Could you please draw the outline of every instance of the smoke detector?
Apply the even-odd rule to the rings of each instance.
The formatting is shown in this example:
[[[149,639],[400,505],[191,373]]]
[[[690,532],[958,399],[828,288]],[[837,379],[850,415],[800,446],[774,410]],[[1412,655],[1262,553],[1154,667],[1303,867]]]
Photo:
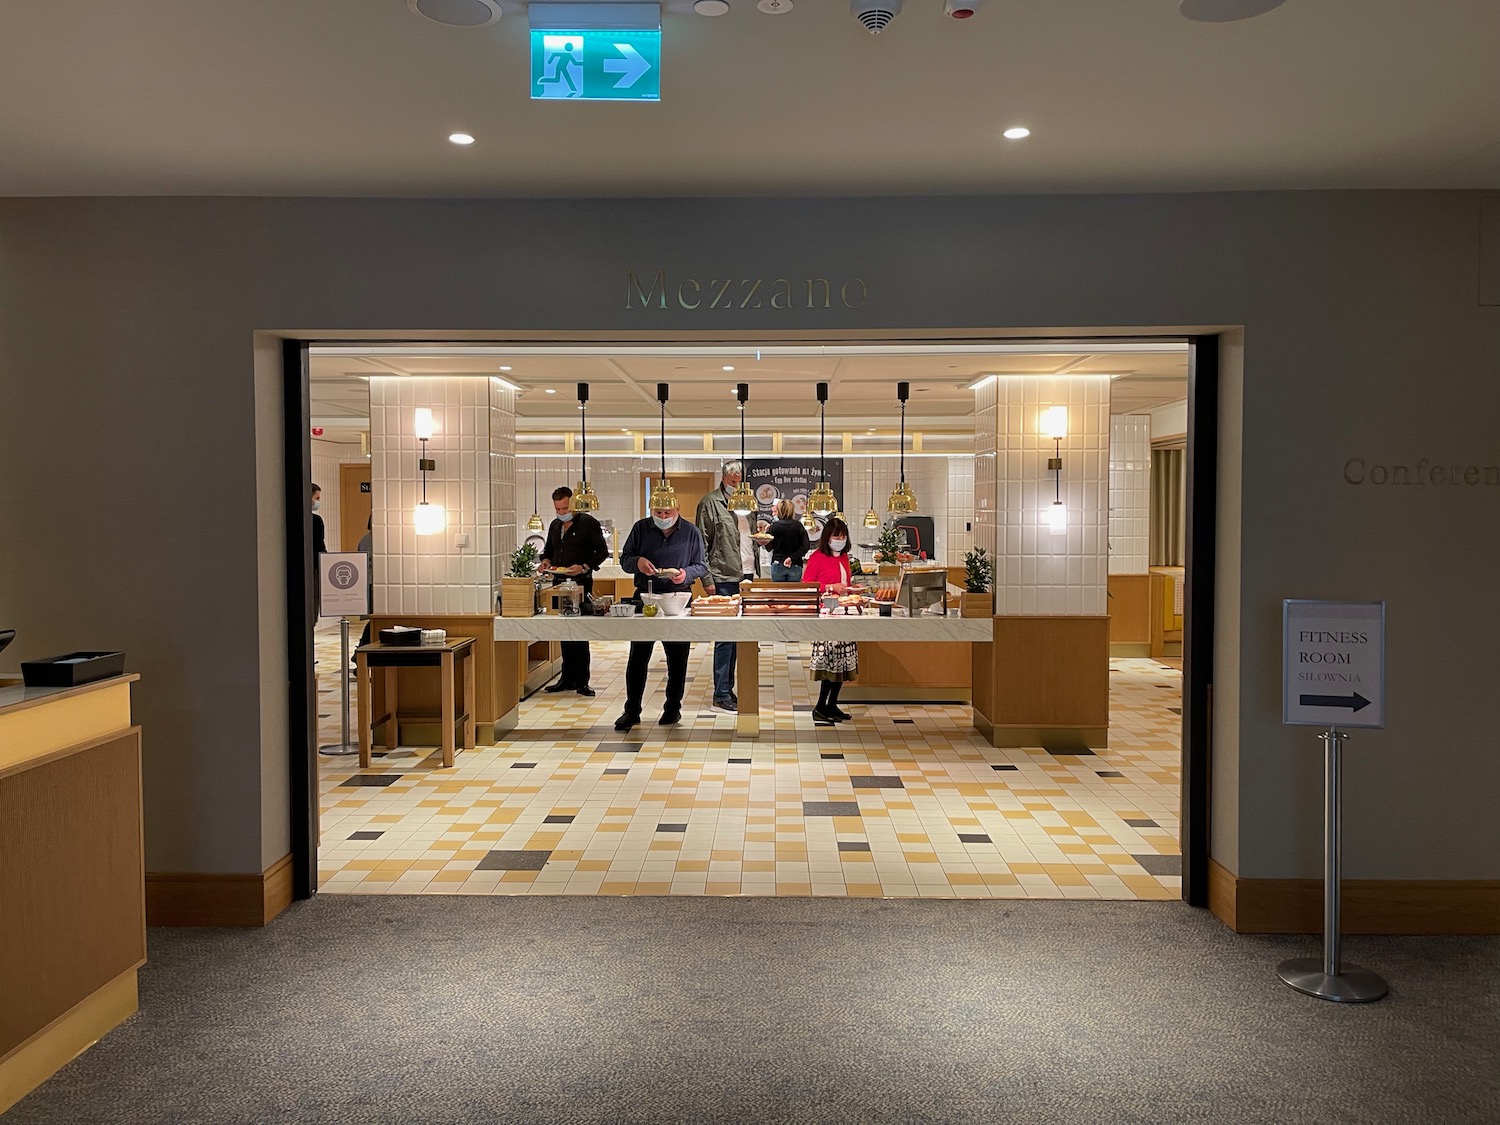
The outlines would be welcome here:
[[[498,0],[407,0],[407,6],[413,13],[445,26],[463,29],[474,29],[490,25],[500,20],[503,14]]]
[[[850,0],[850,10],[855,19],[872,34],[879,34],[901,13],[903,0]]]
[[[967,19],[972,17],[984,0],[945,0],[944,9],[944,14],[956,19]]]
[[[758,0],[757,6],[760,11],[767,14],[784,14],[791,11],[794,6],[793,0]]]
[[[700,16],[715,17],[727,14],[730,10],[730,6],[727,0],[696,0],[693,6],[694,12]]]

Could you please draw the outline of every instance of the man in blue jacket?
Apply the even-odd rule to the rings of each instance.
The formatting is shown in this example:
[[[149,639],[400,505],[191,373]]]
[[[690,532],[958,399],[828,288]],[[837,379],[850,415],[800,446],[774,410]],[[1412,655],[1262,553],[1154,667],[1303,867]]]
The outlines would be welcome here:
[[[663,593],[688,591],[707,571],[703,539],[696,526],[681,520],[678,507],[652,509],[651,517],[635,522],[621,550],[621,567],[634,575],[638,601],[640,591]],[[639,722],[646,681],[655,641],[631,641],[626,676],[627,697],[624,710],[613,726],[618,731],[627,731]],[[659,723],[671,726],[680,721],[691,642],[661,642],[667,666],[666,701]]]

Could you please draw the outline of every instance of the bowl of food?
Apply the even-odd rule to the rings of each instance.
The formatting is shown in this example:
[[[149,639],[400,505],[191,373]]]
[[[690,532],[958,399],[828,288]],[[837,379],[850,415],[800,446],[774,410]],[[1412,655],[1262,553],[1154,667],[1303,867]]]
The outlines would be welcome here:
[[[643,593],[641,597],[644,604],[657,606],[659,615],[673,617],[687,615],[691,594],[688,590],[663,594]]]

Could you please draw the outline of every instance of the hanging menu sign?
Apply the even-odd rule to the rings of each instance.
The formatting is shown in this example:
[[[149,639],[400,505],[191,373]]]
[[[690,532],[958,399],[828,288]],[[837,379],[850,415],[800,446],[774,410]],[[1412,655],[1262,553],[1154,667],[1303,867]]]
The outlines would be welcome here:
[[[822,480],[817,456],[805,457],[756,458],[746,460],[745,481],[755,497],[757,519],[767,521],[775,519],[775,506],[784,498],[792,503],[795,518],[801,519],[807,510],[808,499],[816,485]],[[843,503],[843,458],[827,458],[825,463],[828,481],[836,497]]]

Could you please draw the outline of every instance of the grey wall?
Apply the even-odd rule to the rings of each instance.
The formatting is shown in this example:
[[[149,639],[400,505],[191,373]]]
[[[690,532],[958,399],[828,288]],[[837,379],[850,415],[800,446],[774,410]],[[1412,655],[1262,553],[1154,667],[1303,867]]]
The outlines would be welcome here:
[[[285,819],[261,808],[283,800],[272,758],[275,713],[262,720],[263,687],[276,662],[262,659],[261,620],[274,621],[259,573],[255,379],[252,350],[255,330],[434,333],[447,330],[640,332],[1020,328],[1244,325],[1238,740],[1222,759],[1239,784],[1215,783],[1220,821],[1238,828],[1222,857],[1243,876],[1313,875],[1319,869],[1320,789],[1314,735],[1279,726],[1279,604],[1282,597],[1384,598],[1390,603],[1389,730],[1356,736],[1348,765],[1347,873],[1353,877],[1500,878],[1495,693],[1500,601],[1486,578],[1500,547],[1499,488],[1354,488],[1341,480],[1345,459],[1500,463],[1493,421],[1500,406],[1500,309],[1479,303],[1481,197],[1469,194],[1342,193],[836,201],[676,201],[4,200],[0,208],[0,617],[24,631],[9,660],[79,645],[121,645],[144,677],[136,699],[147,737],[148,863],[153,870],[253,871],[284,848]],[[647,276],[864,278],[871,296],[859,310],[625,309],[625,269]]]

